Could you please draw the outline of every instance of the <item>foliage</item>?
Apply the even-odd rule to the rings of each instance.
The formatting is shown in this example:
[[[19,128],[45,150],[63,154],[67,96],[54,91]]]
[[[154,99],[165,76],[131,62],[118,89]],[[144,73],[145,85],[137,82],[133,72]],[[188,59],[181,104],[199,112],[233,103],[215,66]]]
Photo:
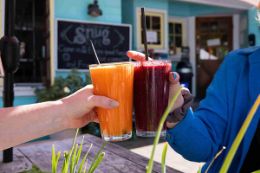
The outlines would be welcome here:
[[[46,172],[42,172],[37,166],[33,165],[31,170],[27,171],[20,172],[23,173],[44,173]]]
[[[87,157],[92,147],[92,143],[90,146],[86,154],[85,154],[82,159],[82,150],[83,148],[84,136],[80,144],[76,144],[77,135],[79,130],[78,128],[75,137],[73,141],[73,144],[69,152],[64,152],[64,158],[61,169],[61,173],[88,173],[93,173],[97,167],[101,164],[105,155],[105,153],[101,151],[103,150],[106,144],[105,142],[103,145],[96,155],[90,167],[87,172]],[[58,152],[55,151],[55,147],[53,144],[52,149],[52,173],[57,173],[58,166],[61,153],[60,151]],[[82,160],[81,161],[81,162],[78,161]]]
[[[59,99],[64,97],[73,93],[79,89],[83,87],[89,82],[90,82],[89,77],[88,75],[85,83],[80,75],[80,73],[76,70],[72,70],[68,75],[68,76],[64,78],[62,77],[56,77],[53,85],[49,87],[41,89],[37,89],[35,92],[37,99],[38,102],[51,101]]]

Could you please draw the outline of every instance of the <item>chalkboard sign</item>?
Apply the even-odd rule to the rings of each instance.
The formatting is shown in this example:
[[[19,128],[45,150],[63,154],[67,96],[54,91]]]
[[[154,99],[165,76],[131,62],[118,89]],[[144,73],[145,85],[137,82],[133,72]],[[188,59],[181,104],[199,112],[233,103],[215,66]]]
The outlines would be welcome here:
[[[126,55],[126,51],[130,49],[131,29],[130,25],[120,25],[97,23],[93,23],[73,21],[61,20],[57,20],[57,66],[58,70],[69,69],[77,68],[76,69],[86,70],[90,64],[96,64],[97,62],[93,53],[91,47],[89,43],[89,39],[91,39],[96,49],[96,51],[101,63],[116,62],[127,61],[129,60]]]

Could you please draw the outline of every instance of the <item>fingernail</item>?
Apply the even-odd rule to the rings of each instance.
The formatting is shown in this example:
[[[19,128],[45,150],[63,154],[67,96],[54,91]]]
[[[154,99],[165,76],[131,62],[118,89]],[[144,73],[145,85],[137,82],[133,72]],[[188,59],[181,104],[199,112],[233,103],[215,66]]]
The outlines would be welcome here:
[[[119,102],[112,100],[110,102],[110,106],[113,107],[118,107],[119,106]]]
[[[173,75],[174,80],[176,80],[177,76],[176,72],[175,74],[174,72]]]

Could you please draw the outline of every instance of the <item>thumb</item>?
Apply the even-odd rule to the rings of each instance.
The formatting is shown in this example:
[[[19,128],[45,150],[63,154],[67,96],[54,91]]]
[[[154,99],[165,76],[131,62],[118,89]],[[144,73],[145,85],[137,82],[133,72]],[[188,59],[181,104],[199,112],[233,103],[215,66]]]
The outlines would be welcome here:
[[[101,96],[93,95],[92,97],[91,95],[90,101],[89,99],[91,105],[94,107],[100,107],[110,109],[115,108],[119,106],[119,103],[116,101],[107,97],[103,96]]]
[[[178,73],[176,72],[171,72],[169,75],[169,80],[171,85],[176,84],[178,84],[180,79],[180,77]]]

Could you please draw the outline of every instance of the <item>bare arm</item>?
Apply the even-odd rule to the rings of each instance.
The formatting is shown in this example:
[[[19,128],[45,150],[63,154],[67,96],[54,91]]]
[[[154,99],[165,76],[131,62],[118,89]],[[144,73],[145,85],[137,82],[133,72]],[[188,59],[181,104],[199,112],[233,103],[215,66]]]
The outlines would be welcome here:
[[[0,150],[2,150],[19,144],[30,140],[66,129],[71,128],[76,128],[81,127],[87,124],[91,121],[97,121],[97,117],[93,109],[96,106],[107,108],[113,108],[119,105],[118,103],[108,98],[101,96],[97,96],[93,95],[93,91],[92,86],[87,86],[74,94],[63,99],[55,101],[46,102],[35,104],[15,107],[7,108],[0,109]]]

